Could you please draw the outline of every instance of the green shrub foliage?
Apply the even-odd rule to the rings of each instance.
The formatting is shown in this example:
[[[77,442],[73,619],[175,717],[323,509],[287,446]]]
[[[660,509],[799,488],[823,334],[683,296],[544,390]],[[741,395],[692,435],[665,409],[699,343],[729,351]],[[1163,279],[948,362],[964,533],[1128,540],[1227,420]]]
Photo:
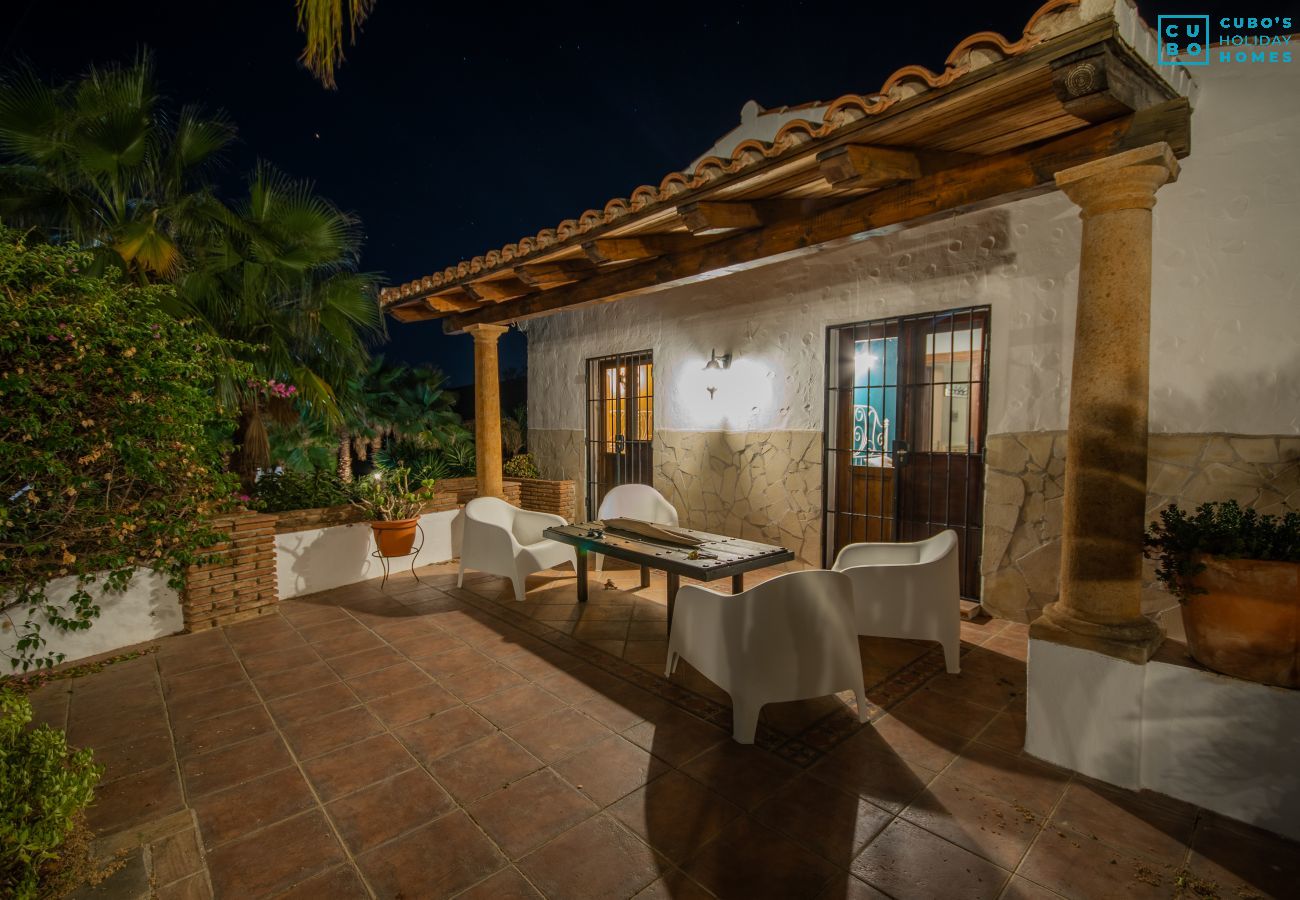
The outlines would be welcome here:
[[[22,899],[61,895],[70,885],[60,884],[61,877],[74,871],[61,857],[70,834],[78,827],[81,814],[90,801],[103,769],[94,765],[90,751],[69,749],[64,733],[44,725],[29,729],[33,709],[24,696],[0,689],[0,896]]]
[[[276,512],[346,505],[356,500],[356,491],[353,485],[342,481],[334,471],[323,471],[302,472],[288,469],[278,473],[266,473],[259,478],[254,487],[253,498],[259,508],[268,512]]]
[[[1199,591],[1195,585],[1195,576],[1205,568],[1196,557],[1203,555],[1254,560],[1300,562],[1300,514],[1292,512],[1282,517],[1262,515],[1252,508],[1242,509],[1236,501],[1201,504],[1191,516],[1174,503],[1160,512],[1160,521],[1152,523],[1145,536],[1144,551],[1146,556],[1157,560],[1157,577],[1166,588],[1182,599]]]
[[[508,477],[527,478],[540,478],[540,473],[532,454],[525,453],[514,456],[504,463],[503,470],[504,475]]]
[[[87,629],[100,612],[89,587],[96,582],[113,591],[125,588],[137,566],[166,572],[177,589],[185,567],[201,558],[201,550],[221,537],[206,524],[209,514],[230,500],[236,483],[224,473],[221,414],[212,398],[213,373],[226,357],[215,338],[165,311],[175,301],[167,287],[140,287],[119,280],[115,271],[104,277],[88,275],[91,254],[27,241],[10,230],[0,235],[0,627],[16,629],[16,649],[9,657],[14,667],[53,665],[62,656],[46,652],[42,628]],[[67,602],[53,602],[45,595],[46,584],[65,575],[76,578],[76,589]]]

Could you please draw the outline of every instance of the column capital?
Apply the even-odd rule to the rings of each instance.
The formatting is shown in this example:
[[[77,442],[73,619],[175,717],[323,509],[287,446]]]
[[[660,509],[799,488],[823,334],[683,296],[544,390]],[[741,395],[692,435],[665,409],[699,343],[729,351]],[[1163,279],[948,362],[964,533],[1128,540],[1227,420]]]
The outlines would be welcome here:
[[[465,326],[464,330],[471,335],[476,342],[482,342],[495,343],[501,334],[509,330],[509,325],[487,324],[473,324]]]
[[[1063,170],[1055,175],[1056,185],[1081,208],[1081,216],[1085,218],[1098,213],[1128,209],[1151,209],[1155,204],[1155,193],[1162,185],[1177,180],[1180,166],[1169,143],[1160,142],[1120,153]]]

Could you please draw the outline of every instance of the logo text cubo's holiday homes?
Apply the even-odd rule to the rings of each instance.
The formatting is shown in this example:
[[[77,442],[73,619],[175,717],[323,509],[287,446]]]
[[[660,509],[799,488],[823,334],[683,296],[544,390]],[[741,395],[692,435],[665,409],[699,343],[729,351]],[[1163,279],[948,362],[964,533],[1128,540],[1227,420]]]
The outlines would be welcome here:
[[[1293,62],[1292,35],[1293,19],[1289,16],[1223,16],[1213,19],[1207,15],[1163,15],[1158,17],[1157,30],[1160,41],[1158,62],[1162,65],[1207,66],[1211,61],[1222,62],[1281,64]]]

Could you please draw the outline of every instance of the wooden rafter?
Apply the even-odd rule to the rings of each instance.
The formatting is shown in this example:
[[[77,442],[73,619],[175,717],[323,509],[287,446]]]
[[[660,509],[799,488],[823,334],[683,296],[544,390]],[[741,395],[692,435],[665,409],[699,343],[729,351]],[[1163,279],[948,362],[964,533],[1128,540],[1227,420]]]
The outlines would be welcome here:
[[[643,245],[641,257],[625,253],[620,259],[642,259],[643,263],[608,273],[599,273],[573,285],[522,298],[450,318],[443,326],[450,333],[478,323],[502,322],[542,315],[566,308],[686,284],[722,269],[736,271],[815,251],[820,247],[927,220],[938,214],[948,214],[1051,189],[1056,171],[1132,148],[1167,140],[1180,158],[1190,152],[1190,106],[1180,98],[1061,137],[939,170],[898,186],[855,197],[812,216],[787,220],[706,244],[680,243],[677,253],[661,244],[652,252]],[[627,249],[651,239],[672,235],[628,239]]]
[[[827,182],[836,187],[847,186],[874,188],[919,178],[922,173],[920,161],[915,153],[898,149],[856,144],[848,144],[823,152],[817,156],[820,171]]]

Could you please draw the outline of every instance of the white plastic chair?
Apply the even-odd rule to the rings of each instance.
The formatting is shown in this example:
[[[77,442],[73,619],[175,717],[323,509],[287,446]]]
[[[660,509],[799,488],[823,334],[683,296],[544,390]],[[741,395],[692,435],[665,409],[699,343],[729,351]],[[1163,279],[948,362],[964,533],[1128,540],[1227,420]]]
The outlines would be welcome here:
[[[603,498],[596,517],[601,520],[623,517],[675,527],[680,524],[676,508],[653,487],[642,484],[624,484],[612,488]],[[595,571],[599,574],[603,570],[604,554],[594,554]]]
[[[860,721],[866,722],[867,708],[860,654],[853,623],[852,587],[846,575],[824,570],[786,573],[733,596],[695,585],[683,586],[677,594],[671,627],[666,672],[670,677],[682,657],[732,696],[734,740],[745,745],[753,743],[762,705],[816,697],[851,689],[855,693]]]
[[[848,545],[841,550],[831,568],[844,573],[852,580],[857,634],[885,637],[933,640],[943,644],[947,672],[960,672],[960,578],[957,533],[950,529],[923,541],[908,543],[860,543]]]
[[[465,569],[470,568],[508,578],[512,581],[515,599],[522,602],[526,597],[526,575],[557,566],[566,561],[576,565],[575,551],[572,546],[545,538],[541,535],[547,527],[566,524],[566,520],[558,515],[520,509],[496,497],[479,497],[469,501],[464,510],[464,529],[457,587],[463,586]]]

